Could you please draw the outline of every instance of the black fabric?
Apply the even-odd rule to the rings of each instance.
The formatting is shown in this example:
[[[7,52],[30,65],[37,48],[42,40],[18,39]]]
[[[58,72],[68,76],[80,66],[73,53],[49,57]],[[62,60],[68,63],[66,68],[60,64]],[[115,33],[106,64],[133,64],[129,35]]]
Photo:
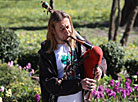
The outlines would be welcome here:
[[[48,50],[48,49],[50,45],[49,41],[46,41],[42,43],[42,47],[40,48],[42,48],[39,52],[40,56],[39,67],[40,65],[39,70],[40,86],[41,86],[42,100],[44,102],[55,102],[57,101],[57,97],[60,96],[68,95],[77,93],[78,92],[81,90],[82,90],[81,83],[80,84],[81,79],[64,80],[63,80],[61,84],[58,83],[58,74],[57,69],[56,60],[54,52],[50,53],[50,54],[45,52]]]

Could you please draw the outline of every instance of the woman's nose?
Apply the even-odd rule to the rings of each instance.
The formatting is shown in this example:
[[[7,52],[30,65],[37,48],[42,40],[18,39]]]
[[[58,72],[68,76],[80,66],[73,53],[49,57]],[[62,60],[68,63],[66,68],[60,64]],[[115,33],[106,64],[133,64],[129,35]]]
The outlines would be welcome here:
[[[66,28],[65,31],[65,35],[66,33],[69,37],[70,31],[70,30]]]

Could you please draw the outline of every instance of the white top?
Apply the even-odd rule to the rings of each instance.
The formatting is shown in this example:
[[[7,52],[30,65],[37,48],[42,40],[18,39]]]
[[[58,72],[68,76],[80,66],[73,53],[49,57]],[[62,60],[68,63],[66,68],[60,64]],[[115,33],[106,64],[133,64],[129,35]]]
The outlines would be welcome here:
[[[58,44],[58,49],[54,51],[56,59],[57,68],[58,72],[58,78],[62,78],[64,75],[64,69],[69,61],[70,61],[70,51],[69,53],[70,49],[69,46],[68,46],[65,44]],[[58,101],[56,102],[82,102],[82,91],[79,92],[71,95],[64,96],[60,96],[58,97]]]

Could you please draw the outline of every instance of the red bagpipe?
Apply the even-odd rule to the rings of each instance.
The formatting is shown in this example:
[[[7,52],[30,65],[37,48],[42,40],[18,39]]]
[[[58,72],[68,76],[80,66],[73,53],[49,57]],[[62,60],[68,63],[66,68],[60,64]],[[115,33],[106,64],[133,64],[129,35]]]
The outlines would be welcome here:
[[[86,77],[93,79],[95,75],[95,73],[94,73],[96,69],[101,63],[103,55],[103,52],[101,48],[97,46],[93,46],[90,44],[84,41],[77,39],[76,39],[71,36],[69,37],[75,40],[79,43],[85,46],[88,50],[87,49],[83,55],[83,60],[82,58],[83,61],[84,69]],[[77,37],[80,35],[76,35]],[[77,34],[76,32],[75,34]]]
[[[86,77],[90,78],[94,78],[95,74],[95,71],[96,69],[101,63],[103,55],[102,49],[100,47],[96,46],[95,45],[92,49],[88,49],[84,54],[83,57],[84,57],[88,54],[89,54],[88,58],[85,59],[83,63],[84,67],[84,69]]]
[[[96,68],[100,65],[103,57],[103,52],[101,48],[97,46],[93,46],[84,41],[76,39],[71,36],[71,38],[75,40],[86,47],[88,50],[86,50],[82,57],[84,57],[80,60],[83,60],[84,70],[85,76],[88,78],[94,79],[95,75]],[[92,92],[90,90],[88,96],[87,100],[88,102],[91,101],[91,96]],[[76,33],[77,35],[75,36],[80,37],[82,37]]]

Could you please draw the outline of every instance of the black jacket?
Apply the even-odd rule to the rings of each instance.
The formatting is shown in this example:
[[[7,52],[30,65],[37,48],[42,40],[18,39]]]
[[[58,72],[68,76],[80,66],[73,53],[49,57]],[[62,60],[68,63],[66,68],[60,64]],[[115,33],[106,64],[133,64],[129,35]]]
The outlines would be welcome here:
[[[39,67],[39,72],[40,84],[42,97],[42,101],[45,102],[57,102],[58,95],[59,96],[61,96],[73,94],[79,92],[79,91],[83,89],[82,88],[81,83],[80,84],[81,79],[63,80],[61,84],[58,83],[58,73],[57,69],[56,60],[54,52],[49,53],[45,52],[49,49],[50,45],[50,41],[47,40],[43,42],[42,41],[41,48],[38,53],[40,54]],[[83,67],[80,67],[80,71],[81,77],[82,78],[86,77],[84,75]],[[79,50],[80,52],[80,47],[77,48],[78,54],[78,59],[80,54]]]

